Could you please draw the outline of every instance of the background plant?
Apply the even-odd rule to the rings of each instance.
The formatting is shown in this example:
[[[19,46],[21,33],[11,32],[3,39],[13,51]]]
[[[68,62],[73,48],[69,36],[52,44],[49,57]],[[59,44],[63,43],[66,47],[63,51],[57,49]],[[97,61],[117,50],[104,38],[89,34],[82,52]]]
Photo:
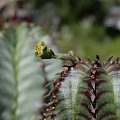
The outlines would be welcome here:
[[[65,66],[65,70],[61,73],[61,75],[58,79],[54,81],[53,86],[50,92],[49,91],[50,102],[44,105],[43,106],[43,119],[47,119],[48,120],[52,119],[61,120],[67,119],[74,120],[119,120],[120,118],[120,99],[119,101],[120,93],[120,86],[119,88],[120,82],[120,67],[119,58],[113,61],[111,56],[107,61],[102,62],[99,57],[100,56],[96,55],[96,60],[92,62],[89,58],[86,62],[77,57],[72,54],[66,53],[68,54],[63,54],[61,55],[54,53],[54,57],[52,54],[47,59],[55,58],[57,59],[68,60],[72,62],[72,66]],[[45,51],[43,55],[47,55]],[[43,59],[42,55],[41,55],[37,57],[41,57]]]
[[[46,91],[47,90],[42,88],[46,78],[49,81],[53,79],[55,74],[61,70],[61,62],[57,61],[45,61],[47,65],[43,67],[41,62],[37,60],[35,60],[33,49],[34,44],[32,40],[34,35],[34,39],[38,40],[39,41],[41,37],[41,39],[45,39],[45,37],[43,37],[41,29],[38,27],[33,27],[35,26],[28,27],[26,23],[22,23],[24,24],[16,25],[6,25],[6,27],[2,33],[1,31],[0,44],[0,95],[0,119],[3,120],[33,120],[37,119],[38,115],[40,111],[39,110],[40,107],[43,102],[42,96]],[[49,41],[45,40],[49,45],[56,49],[55,45]],[[56,64],[52,65],[53,62]],[[43,74],[43,70],[44,68],[44,72]]]

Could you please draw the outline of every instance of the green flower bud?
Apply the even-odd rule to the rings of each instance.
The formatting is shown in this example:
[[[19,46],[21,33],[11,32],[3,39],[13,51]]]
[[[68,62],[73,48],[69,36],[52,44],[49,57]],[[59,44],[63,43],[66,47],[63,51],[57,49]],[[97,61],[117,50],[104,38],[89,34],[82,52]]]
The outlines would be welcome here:
[[[34,48],[35,56],[40,57],[42,59],[49,59],[54,57],[55,55],[53,51],[49,48],[48,47],[43,41],[41,42],[40,43],[35,45]]]

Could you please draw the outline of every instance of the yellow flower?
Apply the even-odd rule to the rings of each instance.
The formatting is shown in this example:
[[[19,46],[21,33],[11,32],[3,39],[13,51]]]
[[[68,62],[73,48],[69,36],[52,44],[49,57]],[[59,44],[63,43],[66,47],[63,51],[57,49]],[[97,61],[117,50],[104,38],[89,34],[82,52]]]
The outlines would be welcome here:
[[[54,52],[49,48],[48,47],[43,41],[40,43],[35,45],[34,47],[34,51],[36,56],[41,58],[42,59],[49,59],[53,57],[54,56]]]
[[[34,47],[34,51],[36,56],[41,56],[39,55],[43,54],[43,50],[45,46],[44,45],[42,42],[40,43],[35,45]]]

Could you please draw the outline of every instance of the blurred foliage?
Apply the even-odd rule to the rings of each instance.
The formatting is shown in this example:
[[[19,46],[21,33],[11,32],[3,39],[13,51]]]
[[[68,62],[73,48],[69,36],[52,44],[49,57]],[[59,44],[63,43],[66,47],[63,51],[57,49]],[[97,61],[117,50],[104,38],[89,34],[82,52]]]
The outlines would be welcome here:
[[[104,21],[104,17],[106,16],[109,11],[110,8],[115,5],[119,5],[120,3],[120,1],[118,0],[86,0],[88,1],[82,0],[6,0],[2,0],[0,7],[0,14],[6,18],[10,17],[11,16],[16,12],[18,16],[23,18],[25,17],[29,17],[33,22],[38,23],[43,26],[46,27],[53,27],[58,26],[60,27],[65,24],[74,24],[78,23],[85,18],[93,15],[95,24],[97,24],[102,25]]]
[[[46,18],[46,20],[42,22],[51,21],[52,24],[52,20],[57,16],[59,18],[60,22],[60,26],[64,24],[71,24],[76,23],[89,16],[94,16],[95,18],[95,23],[98,24],[102,24],[104,20],[105,15],[106,15],[109,10],[110,7],[114,5],[119,5],[120,3],[120,1],[118,0],[86,0],[88,1],[82,0],[45,0],[36,0],[36,2],[34,2],[34,6],[36,10],[37,8],[39,12],[40,11],[41,14],[38,15],[41,16],[43,13],[43,16],[41,17],[38,17],[43,19],[43,17]],[[50,15],[52,19],[48,19],[50,18]],[[34,18],[37,19],[39,19],[38,18]]]
[[[83,24],[75,25],[77,24],[70,26],[63,26],[59,34],[60,34],[59,40],[57,41],[60,46],[61,50],[61,51],[66,52],[64,51],[72,50],[78,55],[81,57],[90,57],[94,58],[95,55],[98,54],[105,58],[112,56],[112,55],[115,56],[115,57],[120,55],[119,51],[120,49],[120,37],[118,36],[113,39],[106,35],[106,32],[104,28],[96,25],[97,26],[92,26],[85,23],[81,23]]]
[[[39,1],[37,1],[36,6],[41,9],[41,7],[43,8],[42,6],[44,5],[48,5],[48,4],[52,6],[53,6],[51,10],[55,11],[56,15],[60,17],[61,23],[59,24],[71,24],[77,22],[81,19],[87,16],[91,15],[95,15],[98,21],[101,21],[103,18],[103,16],[105,12],[105,10],[102,5],[102,2],[101,2],[97,0],[86,0],[88,1],[80,0],[55,0],[51,1],[53,0],[47,2],[43,0]],[[40,6],[38,5],[42,5]]]

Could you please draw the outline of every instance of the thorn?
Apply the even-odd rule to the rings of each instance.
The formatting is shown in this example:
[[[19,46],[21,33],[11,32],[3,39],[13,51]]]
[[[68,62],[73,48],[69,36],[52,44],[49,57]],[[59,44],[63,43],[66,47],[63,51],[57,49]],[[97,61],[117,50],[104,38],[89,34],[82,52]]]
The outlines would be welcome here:
[[[99,61],[100,59],[99,55],[96,55],[96,60]]]
[[[87,58],[88,62],[91,63],[92,63],[90,58],[88,56]]]
[[[52,81],[48,81],[48,82],[44,87],[46,88],[54,83]]]
[[[80,62],[81,60],[81,58],[79,57],[77,57]]]
[[[112,60],[113,56],[112,56],[106,61],[110,62]]]
[[[82,58],[76,57],[76,62],[78,63],[81,59]]]
[[[50,92],[49,90],[49,93],[47,95],[43,96],[43,99],[51,96],[53,91],[52,89]]]
[[[55,110],[55,107],[53,105],[52,110]]]
[[[43,100],[44,99],[50,96],[50,94],[46,94],[48,95],[43,96]]]
[[[46,113],[43,113],[43,116],[46,117]]]
[[[94,68],[97,64],[97,67],[96,68],[101,66],[100,62],[100,58],[99,55],[96,55],[96,59],[94,64]]]
[[[59,82],[58,83],[57,82],[55,86],[58,87],[62,84]]]
[[[118,64],[120,59],[119,56],[116,60],[117,65]]]
[[[73,51],[68,51],[68,55],[69,53],[71,56],[75,56],[74,55]]]
[[[46,112],[50,111],[48,110],[50,109],[46,108]]]
[[[111,64],[115,64],[116,61],[110,61]]]
[[[55,99],[58,97],[55,95],[52,96],[54,100]]]
[[[54,75],[61,75],[61,73],[57,73]]]

